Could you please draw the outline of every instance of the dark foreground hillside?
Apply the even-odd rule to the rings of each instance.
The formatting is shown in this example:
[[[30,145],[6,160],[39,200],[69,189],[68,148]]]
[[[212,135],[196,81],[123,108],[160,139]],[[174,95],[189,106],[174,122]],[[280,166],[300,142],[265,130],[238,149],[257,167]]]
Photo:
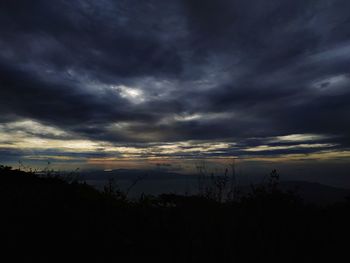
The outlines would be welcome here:
[[[86,262],[248,262],[266,260],[270,262],[332,262],[344,256],[348,257],[350,238],[350,201],[323,207],[305,204],[294,194],[281,192],[275,183],[255,188],[250,195],[228,202],[220,203],[213,198],[197,196],[188,197],[173,195],[163,195],[156,198],[144,196],[137,202],[128,201],[121,192],[106,188],[104,192],[99,192],[87,185],[65,180],[55,176],[40,176],[0,166],[0,201],[1,217],[0,221],[1,257],[7,258],[5,262],[12,262],[16,260],[23,262],[64,262],[69,261]]]

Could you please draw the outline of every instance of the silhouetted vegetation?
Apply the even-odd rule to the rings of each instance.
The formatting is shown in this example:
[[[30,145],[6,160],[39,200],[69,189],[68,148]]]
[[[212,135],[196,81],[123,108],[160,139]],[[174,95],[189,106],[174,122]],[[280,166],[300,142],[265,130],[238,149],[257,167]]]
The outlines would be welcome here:
[[[157,262],[257,262],[263,260],[274,262],[306,262],[335,261],[337,257],[346,256],[350,234],[350,205],[349,201],[328,206],[307,205],[294,193],[281,191],[278,186],[278,174],[273,170],[266,185],[253,186],[249,194],[238,198],[223,200],[223,189],[227,183],[224,178],[215,180],[216,185],[204,195],[192,196],[183,196],[172,194],[164,194],[157,197],[144,195],[137,201],[132,201],[110,181],[102,193],[92,187],[73,179],[67,180],[58,175],[39,175],[32,172],[25,172],[1,166],[0,175],[1,237],[3,242],[2,251],[11,256],[11,263],[16,259],[22,262],[52,262],[56,261],[97,262]]]

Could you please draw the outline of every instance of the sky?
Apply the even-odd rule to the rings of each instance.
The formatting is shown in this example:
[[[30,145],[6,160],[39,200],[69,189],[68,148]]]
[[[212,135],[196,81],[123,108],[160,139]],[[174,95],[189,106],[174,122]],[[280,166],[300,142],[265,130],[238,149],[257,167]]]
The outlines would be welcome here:
[[[350,1],[346,0],[129,0],[75,0],[35,1],[0,1],[0,163],[14,165],[19,161],[30,166],[42,166],[49,162],[61,167],[97,167],[105,169],[124,168],[164,167],[180,171],[190,170],[200,160],[215,164],[230,162],[233,158],[252,167],[279,166],[286,170],[330,167],[330,171],[346,171],[350,166]]]

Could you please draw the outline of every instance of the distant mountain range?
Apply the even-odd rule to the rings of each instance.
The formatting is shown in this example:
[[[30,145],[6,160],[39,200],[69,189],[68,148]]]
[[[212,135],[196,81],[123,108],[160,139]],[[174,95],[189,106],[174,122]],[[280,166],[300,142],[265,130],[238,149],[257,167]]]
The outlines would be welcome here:
[[[107,183],[109,179],[113,178],[115,183],[120,189],[125,190],[132,186],[130,193],[131,197],[137,197],[142,193],[156,195],[166,193],[189,194],[189,195],[198,193],[199,179],[199,175],[188,175],[160,170],[147,170],[125,169],[117,169],[108,171],[90,171],[84,172],[81,179],[101,190]],[[281,190],[294,192],[302,198],[306,203],[326,204],[344,201],[346,197],[350,197],[350,189],[339,188],[321,184],[316,182],[298,181],[283,181],[283,178],[279,185]],[[251,182],[241,180],[239,187],[239,191],[243,194],[248,194],[251,190],[251,184],[256,184],[260,183],[259,181]],[[206,181],[210,181],[210,177],[206,177]]]

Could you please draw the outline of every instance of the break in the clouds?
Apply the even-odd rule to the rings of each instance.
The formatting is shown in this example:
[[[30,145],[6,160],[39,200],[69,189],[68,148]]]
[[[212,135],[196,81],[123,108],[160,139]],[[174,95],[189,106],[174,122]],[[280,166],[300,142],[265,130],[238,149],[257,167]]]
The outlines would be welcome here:
[[[107,160],[154,158],[226,158],[235,156],[245,158],[349,158],[350,130],[350,2],[346,0],[282,0],[270,1],[248,0],[147,0],[125,0],[25,1],[17,0],[0,2],[0,156],[2,160],[33,159],[77,160],[86,162],[100,162]]]

